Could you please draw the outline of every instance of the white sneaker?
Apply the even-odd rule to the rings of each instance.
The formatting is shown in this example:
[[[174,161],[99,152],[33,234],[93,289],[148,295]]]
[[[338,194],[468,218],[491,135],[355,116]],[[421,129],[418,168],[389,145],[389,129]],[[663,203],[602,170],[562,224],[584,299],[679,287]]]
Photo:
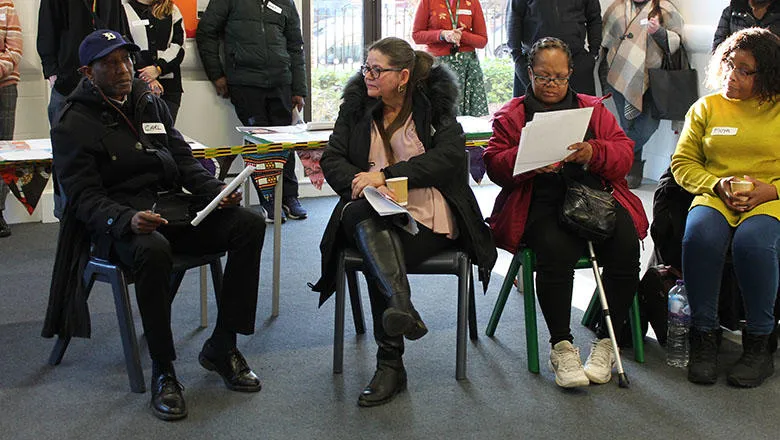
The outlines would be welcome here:
[[[608,338],[593,341],[590,353],[586,361],[584,369],[586,375],[591,382],[599,384],[607,383],[611,380],[612,370],[616,362],[611,340]]]
[[[550,357],[549,364],[555,375],[555,380],[556,384],[564,388],[570,388],[589,385],[589,380],[584,371],[580,356],[579,349],[571,344],[571,342],[564,340],[554,345],[550,352]]]

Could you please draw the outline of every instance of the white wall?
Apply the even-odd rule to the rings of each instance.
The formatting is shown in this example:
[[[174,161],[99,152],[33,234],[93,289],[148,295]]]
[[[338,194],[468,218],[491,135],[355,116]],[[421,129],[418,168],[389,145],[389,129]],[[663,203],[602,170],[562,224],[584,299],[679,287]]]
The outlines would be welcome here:
[[[185,91],[177,123],[178,128],[183,132],[207,145],[213,146],[241,144],[241,138],[234,128],[239,122],[229,101],[217,96],[212,85],[206,78],[200,63],[194,40],[188,40],[185,44],[186,55],[182,67]],[[35,43],[37,32],[37,16],[40,0],[16,0],[15,4],[22,24],[24,39],[24,54],[22,62],[15,135],[15,139],[24,139],[48,137],[49,130],[46,109],[48,98],[48,83],[43,79]],[[701,75],[708,57],[715,26],[728,0],[677,0],[677,4],[686,20],[685,40],[695,66]],[[676,142],[668,121],[662,121],[660,129],[645,148],[644,157],[646,161],[645,176],[656,180],[667,167]],[[31,217],[11,195],[7,200],[6,217],[11,223],[30,221],[53,220],[50,189],[44,196],[35,213]],[[302,196],[311,196],[322,194],[308,185],[308,179],[300,178]],[[612,0],[601,0],[603,10],[610,4]],[[300,12],[301,0],[295,0]],[[303,175],[299,164],[299,177]]]

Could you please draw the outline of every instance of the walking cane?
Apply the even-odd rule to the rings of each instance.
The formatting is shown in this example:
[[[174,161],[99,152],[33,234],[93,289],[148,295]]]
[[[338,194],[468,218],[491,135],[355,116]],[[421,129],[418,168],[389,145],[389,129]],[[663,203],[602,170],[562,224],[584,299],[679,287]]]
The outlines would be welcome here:
[[[588,244],[589,255],[597,285],[598,292],[603,314],[611,341],[613,350],[615,354],[618,373],[618,383],[620,388],[628,388],[629,382],[622,365],[619,349],[613,327],[608,307],[607,301],[592,242],[589,239]]]

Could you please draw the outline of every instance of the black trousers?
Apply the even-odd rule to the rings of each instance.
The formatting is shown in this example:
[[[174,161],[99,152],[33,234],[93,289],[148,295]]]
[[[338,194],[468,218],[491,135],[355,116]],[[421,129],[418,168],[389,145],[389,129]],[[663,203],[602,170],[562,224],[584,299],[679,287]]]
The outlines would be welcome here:
[[[230,98],[239,119],[245,126],[281,126],[290,125],[292,121],[292,98],[290,86],[275,88],[266,88],[246,86],[230,85]],[[283,197],[298,197],[298,182],[295,173],[295,151],[290,151],[289,156],[282,173],[283,183]],[[235,156],[224,156],[217,159],[220,165],[219,179],[223,181]]]
[[[359,199],[345,206],[342,212],[342,227],[351,247],[355,247],[355,228],[362,221],[373,218],[386,223],[388,228],[394,228],[401,240],[403,254],[400,259],[405,262],[407,268],[412,268],[434,255],[455,245],[453,241],[442,234],[438,234],[418,222],[419,232],[414,236],[392,225],[386,217],[380,217],[365,199]],[[378,345],[377,359],[400,359],[404,351],[404,345],[403,336],[388,336],[383,328],[382,319],[383,312],[388,308],[388,298],[381,293],[376,281],[364,272],[367,282],[372,313],[374,337]]]
[[[132,235],[126,240],[114,241],[113,252],[123,265],[130,268],[135,282],[135,291],[144,330],[152,360],[161,362],[172,361],[176,358],[171,327],[171,300],[175,292],[169,292],[173,254],[207,254],[228,251],[221,293],[216,299],[218,308],[217,327],[234,333],[253,334],[254,328],[259,278],[259,264],[265,233],[265,224],[263,216],[247,208],[216,209],[197,227],[186,226],[162,227],[150,234]]]
[[[523,237],[524,243],[534,250],[536,257],[536,290],[539,303],[550,333],[550,341],[552,345],[564,340],[573,341],[570,326],[574,267],[578,259],[588,254],[587,242],[560,225],[557,220],[559,205],[535,201],[531,204],[528,221]],[[615,332],[619,336],[628,317],[628,312],[639,282],[639,245],[637,233],[631,217],[623,207],[618,204],[615,232],[611,238],[594,246],[597,259],[603,267],[602,279]],[[607,334],[598,334],[601,339]]]
[[[594,76],[595,60],[591,53],[582,50],[572,54],[572,59],[574,66],[570,81],[570,86],[576,92],[591,95],[596,93]],[[528,60],[523,55],[515,65],[515,71],[513,91],[513,96],[516,97],[524,95],[530,83],[530,79],[527,69],[529,65]]]

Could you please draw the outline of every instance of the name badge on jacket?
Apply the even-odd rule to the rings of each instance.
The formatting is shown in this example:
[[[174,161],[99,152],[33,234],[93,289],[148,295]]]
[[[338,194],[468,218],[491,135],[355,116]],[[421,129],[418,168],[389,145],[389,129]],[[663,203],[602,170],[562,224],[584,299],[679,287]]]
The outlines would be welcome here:
[[[267,6],[267,8],[278,14],[281,14],[282,12],[282,8],[278,6],[271,2],[268,2],[266,6]]]
[[[472,15],[472,11],[469,9],[459,9],[456,11],[456,15],[466,15],[470,16]]]
[[[143,132],[146,134],[166,134],[165,127],[163,123],[143,123],[142,126]]]
[[[711,133],[712,136],[734,136],[738,133],[738,128],[734,127],[713,127]]]

